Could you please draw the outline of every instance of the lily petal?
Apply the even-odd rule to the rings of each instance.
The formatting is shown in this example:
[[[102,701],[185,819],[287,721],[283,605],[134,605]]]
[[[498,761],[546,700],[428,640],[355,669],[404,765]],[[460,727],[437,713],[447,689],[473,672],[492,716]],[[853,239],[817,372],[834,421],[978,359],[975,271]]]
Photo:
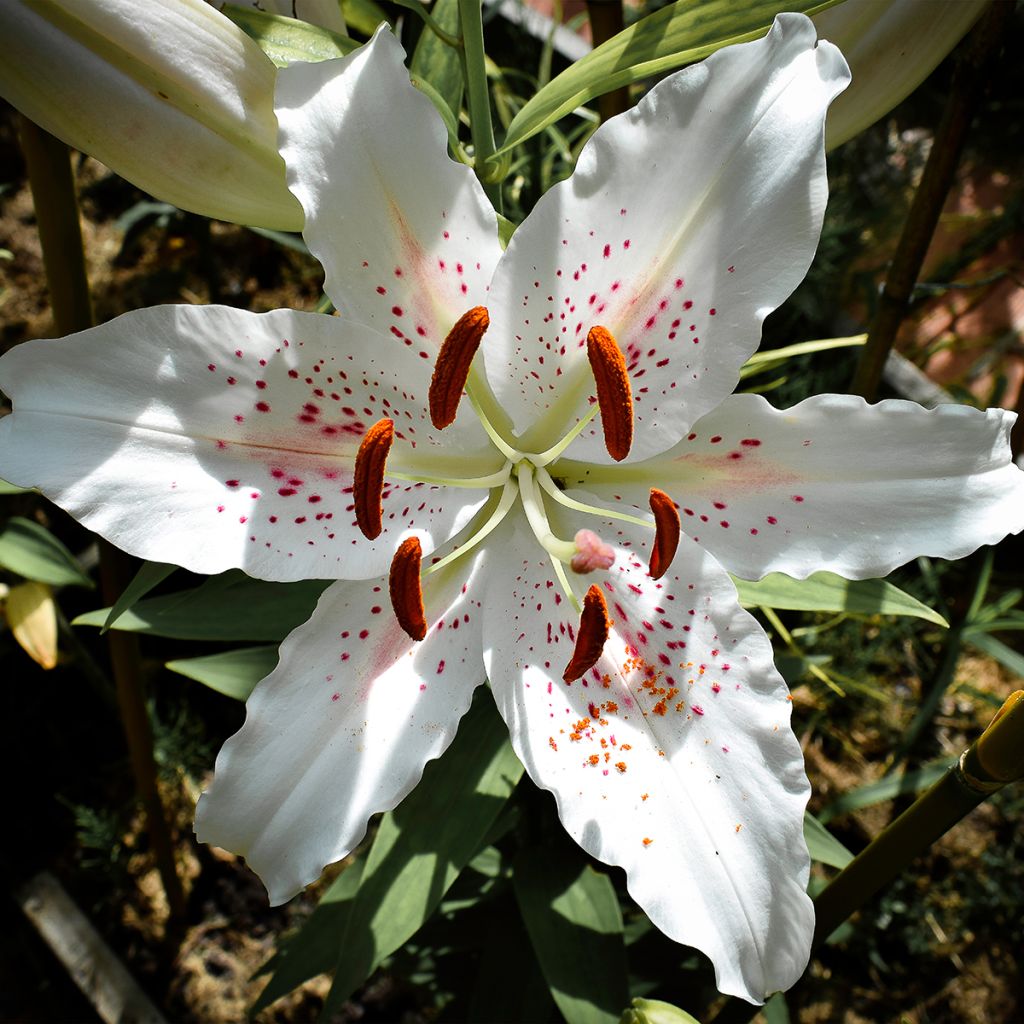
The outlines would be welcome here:
[[[492,472],[500,462],[474,418],[452,426],[444,436],[444,456],[425,408],[430,366],[405,347],[394,347],[374,331],[330,317],[284,310],[258,315],[226,307],[165,306],[133,312],[78,335],[16,347],[0,360],[0,386],[14,400],[15,414],[0,420],[0,476],[38,488],[87,526],[135,555],[210,574],[235,566],[262,579],[365,578],[385,573],[396,543],[414,524],[428,552],[460,529],[486,498],[486,491],[441,488],[421,483],[394,483],[384,489],[384,531],[371,543],[356,527],[351,489],[355,455],[366,428],[385,415],[397,421],[392,468],[435,475],[456,463]]]
[[[760,396],[742,394],[731,397],[694,425],[692,432],[669,453],[632,468],[619,481],[598,483],[567,473],[569,484],[585,487],[609,506],[615,494],[643,509],[653,480],[666,489],[680,506],[683,528],[693,541],[712,552],[730,572],[751,580],[777,570],[800,579],[824,569],[855,579],[882,576],[920,554],[955,559],[1024,529],[1024,474],[1013,465],[1008,441],[1015,414],[945,405],[929,411],[911,402],[892,400],[870,405],[856,396],[826,395],[811,398],[787,410],[776,410]]]
[[[158,3],[129,0],[56,0],[43,4],[22,0],[5,0],[0,17],[0,94],[28,117],[70,145],[92,155],[147,192],[180,208],[212,217],[276,229],[300,230],[303,212],[286,187],[283,162],[276,148],[276,126],[272,108],[275,68],[256,43],[204,0],[162,0]]]
[[[583,415],[593,389],[584,349],[589,328],[600,324],[616,338],[629,368],[636,414],[636,439],[629,459],[635,461],[668,447],[733,390],[742,364],[758,345],[761,321],[788,296],[805,274],[817,244],[827,195],[822,138],[826,107],[850,79],[843,57],[830,43],[817,43],[812,23],[801,15],[779,15],[765,39],[728,48],[658,84],[633,110],[602,125],[584,148],[572,177],[549,190],[511,240],[491,285],[492,335],[484,350],[489,383],[521,433],[542,417],[537,436],[559,436],[557,427]],[[587,427],[573,451],[579,458],[608,463],[599,423]],[[518,447],[530,451],[531,431]]]
[[[650,538],[608,522],[601,534],[618,539],[615,567],[600,581],[614,625],[600,662],[580,680],[567,686],[560,673],[572,650],[577,616],[520,521],[519,536],[499,546],[484,607],[484,655],[496,702],[507,722],[515,750],[536,784],[554,793],[565,829],[592,856],[625,869],[629,891],[659,929],[675,940],[702,949],[715,963],[718,989],[758,1002],[795,982],[807,964],[814,914],[805,890],[810,865],[802,831],[802,815],[809,793],[800,748],[789,726],[791,706],[785,684],[773,667],[771,645],[753,618],[739,607],[732,582],[711,556],[689,546],[660,581],[652,581],[637,553]]]
[[[470,566],[458,562],[459,571],[444,570],[430,577],[423,591],[429,628],[425,641],[416,643],[404,633],[388,606],[388,580],[333,584],[322,596],[312,617],[283,641],[278,668],[258,685],[248,701],[245,725],[223,747],[216,761],[214,782],[198,803],[195,828],[198,839],[243,854],[267,887],[271,904],[281,904],[318,877],[324,866],[346,856],[363,837],[370,815],[395,807],[418,782],[426,762],[441,755],[449,744],[483,674],[478,605],[468,595],[483,569],[483,555]]]
[[[325,290],[341,313],[435,354],[457,318],[481,301],[500,253],[495,214],[471,170],[447,157],[447,133],[432,103],[411,85],[401,46],[384,25],[368,44],[341,60],[292,66],[279,72],[276,101],[282,155],[287,165],[289,186],[306,211],[304,238],[325,269]]]

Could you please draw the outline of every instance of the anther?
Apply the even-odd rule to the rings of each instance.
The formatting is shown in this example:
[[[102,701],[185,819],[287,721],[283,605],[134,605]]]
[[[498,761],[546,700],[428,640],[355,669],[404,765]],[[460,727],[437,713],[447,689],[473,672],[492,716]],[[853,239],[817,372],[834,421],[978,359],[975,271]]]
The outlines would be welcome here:
[[[389,577],[389,589],[392,606],[399,625],[415,641],[423,641],[427,630],[420,578],[420,571],[422,552],[419,539],[412,535],[400,544],[392,561]]]
[[[581,529],[576,533],[574,540],[576,551],[571,560],[570,565],[573,571],[579,574],[584,574],[598,570],[607,570],[614,564],[615,556],[614,549],[600,538],[597,534],[588,529]]]
[[[484,334],[489,326],[488,310],[481,305],[471,309],[460,318],[452,328],[443,342],[436,362],[428,394],[431,421],[435,428],[443,429],[455,420],[458,407],[468,376],[471,364]]]
[[[563,681],[570,682],[583,676],[600,658],[612,625],[603,594],[597,585],[591,585],[585,597],[573,655],[563,674]]]
[[[590,329],[587,339],[587,351],[596,386],[606,446],[613,460],[620,461],[628,455],[633,440],[633,407],[631,387],[624,357],[614,337],[604,327],[595,326]]]
[[[673,500],[663,491],[652,488],[650,492],[650,507],[655,519],[655,536],[649,564],[649,571],[652,579],[659,579],[668,569],[676,553],[681,529],[679,512]]]
[[[394,438],[394,425],[391,419],[383,418],[368,429],[360,445],[355,461],[353,487],[356,521],[363,534],[370,540],[377,538],[382,530],[382,497],[385,466]]]

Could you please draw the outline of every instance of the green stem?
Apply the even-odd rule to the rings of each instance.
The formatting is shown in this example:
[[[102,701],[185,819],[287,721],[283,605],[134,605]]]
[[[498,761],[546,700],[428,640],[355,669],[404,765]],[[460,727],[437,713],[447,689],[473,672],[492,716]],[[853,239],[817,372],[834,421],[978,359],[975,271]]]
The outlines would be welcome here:
[[[995,2],[988,9],[972,32],[959,47],[956,67],[945,106],[930,153],[887,276],[867,341],[861,352],[850,391],[871,401],[875,400],[885,364],[900,325],[907,312],[913,290],[952,182],[967,133],[985,87],[992,77],[992,64],[1003,42],[1015,8],[1015,4]]]
[[[848,918],[863,906],[989,795],[1024,776],[1024,691],[1017,691],[1009,697],[983,734],[963,753],[955,766],[880,834],[824,889],[815,901],[816,923],[811,950],[821,945]],[[760,1009],[737,999],[729,999],[713,1019],[713,1024],[741,1024],[750,1020]]]
[[[459,0],[459,7],[463,46],[461,52],[474,151],[474,164],[476,173],[496,212],[502,213],[501,183],[490,178],[492,171],[489,163],[495,152],[489,89],[486,72],[481,0]]]
[[[462,40],[446,31],[429,12],[419,0],[392,0],[396,5],[404,8],[416,14],[424,23],[427,28],[437,36],[444,43],[456,49],[462,49]]]
[[[32,192],[56,332],[65,335],[89,328],[93,322],[76,195],[68,147],[28,120],[21,118],[20,136]],[[152,730],[143,693],[141,664],[136,636],[111,630],[108,640],[118,703],[138,795],[144,809],[149,838],[168,901],[172,928],[184,919],[185,902],[183,889],[175,868],[173,844],[157,786]],[[104,599],[111,604],[134,574],[128,557],[102,540],[100,544],[100,577]]]

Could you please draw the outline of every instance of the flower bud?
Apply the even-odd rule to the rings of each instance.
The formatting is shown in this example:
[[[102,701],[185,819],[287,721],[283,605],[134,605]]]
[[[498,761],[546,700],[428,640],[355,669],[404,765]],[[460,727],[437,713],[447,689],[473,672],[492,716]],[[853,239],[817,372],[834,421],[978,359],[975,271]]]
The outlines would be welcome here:
[[[151,195],[186,210],[221,219],[282,230],[301,230],[304,215],[286,185],[284,163],[277,150],[277,126],[272,105],[276,70],[257,44],[230,20],[202,0],[163,0],[139,4],[136,0],[50,0],[46,3],[6,0],[0,9],[0,94],[30,119],[74,148],[90,154]]]
[[[987,5],[987,0],[849,0],[816,15],[812,19],[820,37],[839,46],[852,71],[852,85],[832,103],[826,123],[826,148],[830,150],[862,131],[890,111],[922,82],[967,32]]]

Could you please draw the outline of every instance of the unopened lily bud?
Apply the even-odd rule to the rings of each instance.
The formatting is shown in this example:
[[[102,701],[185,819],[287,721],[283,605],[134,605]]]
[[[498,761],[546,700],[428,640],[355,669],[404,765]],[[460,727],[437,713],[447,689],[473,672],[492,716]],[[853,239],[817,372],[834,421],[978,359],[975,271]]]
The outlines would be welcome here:
[[[0,7],[0,95],[48,132],[97,159],[145,191],[180,208],[224,220],[282,230],[300,230],[304,221],[300,205],[287,189],[284,163],[277,150],[277,122],[272,108],[276,70],[259,46],[225,16],[202,0],[168,0],[140,3],[135,0],[6,0]]]
[[[622,1014],[619,1024],[699,1024],[696,1018],[678,1007],[663,1001],[639,998],[635,998],[627,1009]]]
[[[831,105],[826,122],[826,149],[832,149],[859,133],[890,111],[922,82],[968,31],[987,5],[987,0],[849,0],[814,16],[813,21],[820,37],[838,46],[846,58],[852,73],[852,85]]]
[[[613,548],[602,540],[596,533],[588,529],[580,529],[575,536],[576,553],[572,558],[570,564],[573,571],[579,574],[585,574],[598,570],[607,570],[613,565],[615,558],[615,553]]]

